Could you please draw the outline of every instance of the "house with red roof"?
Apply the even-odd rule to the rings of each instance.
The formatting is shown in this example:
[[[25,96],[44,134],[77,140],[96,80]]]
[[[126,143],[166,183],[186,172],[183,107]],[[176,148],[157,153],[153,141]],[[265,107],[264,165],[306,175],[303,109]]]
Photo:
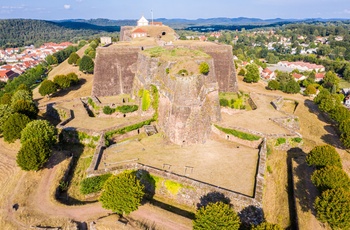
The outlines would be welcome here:
[[[0,70],[0,81],[7,82],[9,80],[15,79],[14,78],[19,76],[19,74],[14,72],[15,71],[9,70]]]
[[[266,69],[263,69],[260,75],[261,77],[262,78],[266,80],[272,80],[276,78],[276,76],[275,72],[270,70],[269,68],[264,68]]]
[[[323,73],[316,73],[315,76],[315,82],[319,82],[323,80],[325,76],[325,74]]]
[[[293,77],[295,81],[301,81],[306,79],[307,77],[301,74],[295,73],[293,73],[292,76]]]
[[[145,30],[141,28],[139,28],[135,29],[132,33],[132,38],[136,38],[147,37],[147,31],[145,31]]]

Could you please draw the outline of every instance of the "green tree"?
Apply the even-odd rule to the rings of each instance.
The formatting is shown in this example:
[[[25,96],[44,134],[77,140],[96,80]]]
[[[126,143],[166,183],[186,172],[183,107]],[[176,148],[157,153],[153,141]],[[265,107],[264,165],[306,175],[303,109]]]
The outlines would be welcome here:
[[[21,139],[20,139],[22,144],[31,139],[41,139],[45,141],[50,147],[54,145],[57,141],[57,129],[47,121],[45,120],[36,120],[29,123],[28,123],[21,133]]]
[[[324,191],[320,196],[316,198],[314,206],[317,212],[317,217],[321,222],[326,222],[334,229],[350,229],[350,193],[340,188],[338,189],[333,189]]]
[[[350,119],[346,119],[348,120],[343,120],[339,125],[339,129],[341,133],[341,137],[340,138],[342,142],[345,147],[350,148]]]
[[[76,52],[75,52],[71,53],[71,54],[68,59],[68,63],[71,65],[75,65],[77,64],[77,60],[81,58],[80,57]]]
[[[339,84],[340,80],[338,76],[334,73],[335,72],[329,71],[325,74],[325,76],[323,80],[323,87],[328,89],[331,90],[332,90],[334,87],[336,92],[337,92],[339,88]]]
[[[266,222],[264,222],[256,226],[252,226],[251,230],[282,230],[284,229],[279,226],[279,225]]]
[[[193,230],[205,230],[209,229],[214,230],[224,229],[237,230],[240,228],[240,219],[236,212],[232,209],[230,205],[222,202],[215,203],[211,203],[206,206],[201,207],[195,214],[195,218],[193,222]]]
[[[70,87],[71,82],[69,78],[65,75],[56,75],[53,80],[53,81],[57,86],[58,84],[58,87],[62,89],[66,89],[66,88]]]
[[[293,79],[292,79],[288,81],[284,88],[283,92],[293,94],[300,92],[300,87],[298,83]]]
[[[12,114],[13,113],[12,109],[9,105],[5,104],[0,104],[0,133],[4,132],[3,131],[3,126],[4,124],[9,118]]]
[[[44,80],[40,86],[39,89],[39,93],[43,96],[50,95],[56,92],[57,90],[57,86],[53,81],[49,80]]]
[[[244,68],[241,68],[238,74],[238,75],[243,76],[245,76],[246,72]]]
[[[270,80],[268,83],[268,88],[271,90],[278,90],[280,86],[278,81],[274,80]]]
[[[206,62],[201,62],[199,66],[199,72],[202,74],[206,75],[208,74],[210,70],[209,68],[209,64]]]
[[[317,146],[313,148],[307,156],[306,158],[306,162],[311,166],[316,166],[316,168],[321,168],[327,166],[334,166],[342,168],[341,160],[339,155],[334,147],[329,145],[323,145],[321,146]]]
[[[38,107],[37,107],[33,101],[19,100],[18,100],[11,106],[13,111],[14,112],[23,114],[27,116],[32,119],[36,119],[39,111]]]
[[[22,90],[26,90],[27,91],[32,95],[32,91],[27,85],[22,83],[23,84],[21,84],[17,87],[16,91]]]
[[[21,132],[31,120],[25,115],[23,114],[17,113],[13,113],[3,125],[3,136],[5,141],[11,143],[20,138]]]
[[[144,187],[136,177],[135,172],[125,172],[115,176],[111,176],[104,184],[104,189],[100,198],[101,203],[103,208],[109,209],[116,213],[120,215],[126,215],[138,209],[145,193],[144,192]]]
[[[48,65],[53,65],[58,64],[58,61],[56,57],[52,55],[48,55],[45,59]]]
[[[6,93],[1,97],[1,101],[0,104],[6,104],[10,105],[11,103],[12,98],[12,94],[10,93]]]
[[[19,90],[15,92],[11,99],[11,106],[13,106],[18,101],[26,101],[33,102],[33,100],[32,93],[27,91],[28,90]]]
[[[315,95],[317,91],[315,87],[311,84],[309,84],[306,88],[304,92],[306,96],[307,95]]]
[[[342,122],[345,120],[346,120],[350,119],[350,111],[346,108],[340,104],[337,104],[329,113],[330,117],[340,124]]]
[[[316,170],[311,177],[312,183],[322,191],[329,189],[342,188],[348,191],[349,191],[350,187],[350,179],[346,172],[340,168],[335,166],[326,166],[326,167]]]
[[[68,72],[67,76],[71,83],[71,85],[75,85],[79,83],[79,79],[77,74],[73,72],[69,73]]]
[[[254,64],[249,64],[246,68],[247,71],[246,75],[245,75],[243,80],[248,83],[253,83],[251,82],[255,83],[258,82],[260,77],[259,73],[258,66]]]
[[[42,168],[49,158],[51,153],[51,150],[49,144],[41,138],[37,139],[38,138],[32,138],[34,139],[30,139],[23,143],[17,155],[17,156],[16,160],[19,167],[23,170],[28,171],[32,170],[36,171]]]
[[[81,60],[79,66],[79,70],[84,72],[91,73],[89,74],[93,73],[94,69],[94,63],[91,57],[90,57],[86,55],[84,55]]]

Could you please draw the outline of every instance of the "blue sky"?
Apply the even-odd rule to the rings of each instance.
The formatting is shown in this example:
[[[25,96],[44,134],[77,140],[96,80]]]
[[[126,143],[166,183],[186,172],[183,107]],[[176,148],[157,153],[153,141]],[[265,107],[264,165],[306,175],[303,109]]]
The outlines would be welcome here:
[[[350,18],[350,0],[238,0],[175,0],[171,1],[167,0],[0,0],[0,18],[4,19],[11,18],[24,18],[53,20],[58,19],[71,19],[81,18],[86,19],[97,18],[120,19],[137,19],[144,14],[146,18],[151,18],[151,9],[154,13],[154,18],[185,18],[190,19],[220,17],[227,17],[231,18],[242,17],[252,17],[265,19],[274,18],[296,18],[300,19],[307,18]]]

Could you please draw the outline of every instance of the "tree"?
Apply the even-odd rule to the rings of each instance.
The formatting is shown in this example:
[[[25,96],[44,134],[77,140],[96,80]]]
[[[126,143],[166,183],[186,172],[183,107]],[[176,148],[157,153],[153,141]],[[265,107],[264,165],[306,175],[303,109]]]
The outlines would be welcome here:
[[[245,76],[246,72],[244,68],[241,68],[238,74],[238,75],[243,76]]]
[[[1,98],[1,102],[0,104],[6,104],[10,105],[11,103],[12,98],[12,94],[10,93],[5,93]]]
[[[56,92],[57,90],[57,86],[53,81],[49,80],[44,80],[40,86],[39,88],[39,92],[42,96],[49,95],[50,95]]]
[[[282,229],[279,225],[266,222],[264,222],[256,226],[252,226],[251,230],[282,230]]]
[[[310,84],[305,88],[307,89],[303,92],[307,95],[315,95],[317,91],[315,87],[311,84]]]
[[[222,202],[215,203],[211,203],[206,206],[200,208],[195,215],[195,218],[193,222],[193,230],[205,230],[209,229],[214,230],[224,229],[237,230],[240,228],[240,219],[236,212],[232,209],[230,205]]]
[[[335,166],[327,166],[325,167],[315,171],[312,176],[311,179],[314,185],[320,189],[322,191],[329,189],[342,188],[348,191],[349,191],[350,187],[350,179],[346,172],[340,168]]]
[[[350,148],[350,119],[347,119],[342,121],[339,126],[339,130],[341,131],[341,136],[340,138],[342,142],[345,147]]]
[[[71,53],[71,54],[68,59],[68,63],[71,65],[74,64],[72,65],[76,65],[77,61],[80,57],[76,52],[75,52]]]
[[[86,55],[84,55],[81,60],[79,66],[79,70],[84,72],[91,73],[89,74],[93,73],[94,69],[94,63],[91,57],[90,57]]]
[[[104,189],[100,198],[101,203],[103,208],[109,209],[118,214],[121,215],[129,214],[134,211],[137,210],[144,195],[144,187],[136,177],[134,172],[125,172],[115,176],[112,176],[105,182]]]
[[[53,65],[58,64],[58,61],[56,57],[52,55],[48,55],[45,59],[48,65]]]
[[[16,91],[22,90],[26,90],[27,91],[32,95],[33,94],[31,89],[26,85],[25,84],[21,84],[17,87]]]
[[[36,119],[37,115],[39,111],[39,110],[33,101],[19,100],[12,105],[12,110],[15,112],[27,115],[28,117],[32,119]]]
[[[336,93],[337,92],[339,88],[339,83],[340,79],[339,78],[334,72],[330,71],[328,71],[325,75],[325,76],[323,80],[323,87],[326,88],[330,89],[335,88]]]
[[[57,142],[57,129],[47,121],[45,120],[36,120],[29,123],[28,123],[21,133],[21,139],[20,139],[22,144],[29,140],[34,139],[41,139],[51,147],[53,145]]]
[[[3,126],[4,124],[9,118],[12,114],[13,113],[12,108],[8,105],[4,104],[0,104],[0,133],[4,132],[3,131]]]
[[[275,90],[279,89],[280,85],[279,87],[279,82],[275,80],[272,80],[268,82],[268,88],[271,90]]]
[[[32,138],[34,139],[30,139],[23,143],[17,155],[16,161],[22,170],[28,171],[32,170],[36,171],[42,168],[49,158],[51,153],[51,150],[49,145],[47,142],[40,138]]]
[[[13,113],[4,124],[3,127],[3,136],[5,141],[11,143],[20,138],[21,132],[31,120],[25,115],[23,114],[17,113]]]
[[[341,188],[338,189],[333,189],[324,191],[320,196],[316,198],[314,206],[317,212],[317,217],[320,221],[328,223],[333,229],[337,228],[344,229],[350,229],[350,193]]]
[[[339,124],[345,120],[346,120],[350,119],[350,111],[346,108],[340,104],[338,105],[336,105],[329,113],[330,117],[334,120],[339,123]]]
[[[69,78],[65,75],[56,75],[53,80],[53,81],[57,86],[58,84],[58,87],[62,89],[66,89],[66,88],[70,87],[70,85],[71,83]]]
[[[70,81],[71,85],[75,85],[78,84],[79,80],[78,75],[76,73],[72,72],[68,74],[67,75],[67,76]]]
[[[300,87],[298,83],[293,79],[292,79],[288,81],[284,88],[283,92],[293,94],[300,92]]]
[[[27,91],[28,90],[19,90],[15,92],[11,99],[11,106],[12,106],[18,101],[26,101],[33,102],[33,100],[32,93]]]
[[[207,75],[208,74],[210,70],[209,69],[209,64],[206,62],[201,62],[199,68],[200,73],[204,75]]]
[[[317,146],[313,148],[307,156],[306,158],[306,162],[311,166],[311,165],[316,167],[317,168],[321,168],[327,166],[334,166],[342,168],[341,160],[339,155],[334,147],[329,145],[325,145],[321,146]]]
[[[251,64],[246,67],[247,71],[246,75],[245,75],[243,80],[248,83],[250,83],[254,82],[254,83],[258,82],[260,77],[259,74],[258,66],[254,64]]]

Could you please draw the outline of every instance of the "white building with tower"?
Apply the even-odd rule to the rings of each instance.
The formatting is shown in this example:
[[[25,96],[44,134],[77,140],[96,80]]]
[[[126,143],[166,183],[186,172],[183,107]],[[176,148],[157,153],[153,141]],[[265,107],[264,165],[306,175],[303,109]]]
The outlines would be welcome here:
[[[148,26],[149,25],[149,21],[143,16],[138,20],[137,25],[138,26]]]

